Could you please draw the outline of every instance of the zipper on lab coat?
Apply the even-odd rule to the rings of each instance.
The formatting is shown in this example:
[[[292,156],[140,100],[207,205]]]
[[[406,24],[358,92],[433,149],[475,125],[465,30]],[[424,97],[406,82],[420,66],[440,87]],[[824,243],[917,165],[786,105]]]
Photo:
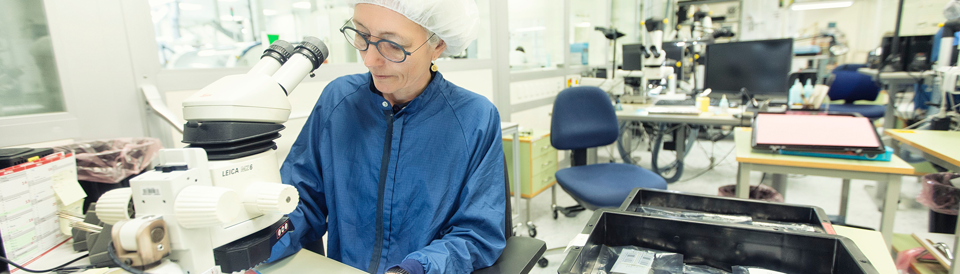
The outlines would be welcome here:
[[[383,110],[387,123],[387,127],[384,144],[384,149],[380,168],[377,205],[377,215],[376,222],[377,226],[376,233],[376,238],[368,271],[370,273],[377,273],[381,256],[383,245],[383,215],[384,199],[385,183],[389,166],[392,141],[394,116],[392,109]]]

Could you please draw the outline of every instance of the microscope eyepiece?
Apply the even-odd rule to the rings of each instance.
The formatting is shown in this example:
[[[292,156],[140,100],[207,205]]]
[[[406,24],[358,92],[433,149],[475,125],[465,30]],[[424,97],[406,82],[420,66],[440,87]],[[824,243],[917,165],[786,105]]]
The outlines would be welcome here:
[[[264,52],[261,58],[268,57],[272,58],[276,60],[281,64],[285,63],[288,59],[294,52],[294,47],[290,43],[283,40],[277,40],[270,45]]]
[[[329,52],[326,46],[319,38],[311,36],[305,36],[302,42],[296,47],[295,52],[302,54],[308,58],[312,62],[314,70],[318,68],[323,62],[328,55]]]

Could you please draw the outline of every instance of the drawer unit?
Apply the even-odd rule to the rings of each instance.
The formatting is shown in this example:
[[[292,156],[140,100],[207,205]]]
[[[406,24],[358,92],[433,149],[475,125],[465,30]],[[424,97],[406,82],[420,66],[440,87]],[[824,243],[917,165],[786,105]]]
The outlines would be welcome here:
[[[547,130],[538,130],[534,129],[531,134],[522,134],[519,141],[520,167],[520,176],[521,196],[524,198],[532,198],[544,190],[556,183],[555,174],[558,169],[558,154],[555,148],[553,148],[550,142],[550,132]],[[509,173],[510,173],[513,180],[514,169],[513,158],[512,136],[503,136],[503,144]],[[511,179],[511,190],[514,190],[514,183]]]

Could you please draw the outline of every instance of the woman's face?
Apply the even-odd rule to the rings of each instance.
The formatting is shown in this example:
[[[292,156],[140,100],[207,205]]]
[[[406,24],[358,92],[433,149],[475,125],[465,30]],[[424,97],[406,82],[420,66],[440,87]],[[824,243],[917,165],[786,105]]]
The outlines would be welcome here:
[[[409,100],[408,96],[416,96],[424,89],[431,79],[430,68],[432,61],[439,57],[445,48],[445,44],[441,42],[435,47],[424,43],[429,38],[426,31],[421,26],[395,11],[376,5],[368,4],[356,4],[353,20],[357,30],[374,36],[368,38],[372,43],[384,39],[397,43],[409,52],[414,52],[401,63],[396,63],[385,59],[372,44],[366,51],[359,51],[364,63],[371,73],[375,86],[380,92]]]

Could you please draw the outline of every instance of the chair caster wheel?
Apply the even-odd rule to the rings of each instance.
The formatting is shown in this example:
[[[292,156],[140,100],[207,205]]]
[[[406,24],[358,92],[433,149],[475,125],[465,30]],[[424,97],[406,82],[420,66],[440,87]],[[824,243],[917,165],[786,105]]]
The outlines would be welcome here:
[[[529,236],[532,238],[536,237],[537,233],[537,231],[535,227],[534,228],[530,228],[528,232],[529,232]]]
[[[549,263],[549,261],[545,258],[541,257],[538,261],[537,264],[542,268],[546,268]]]
[[[558,219],[558,214],[557,210],[553,210],[553,219],[556,219],[554,220]]]

